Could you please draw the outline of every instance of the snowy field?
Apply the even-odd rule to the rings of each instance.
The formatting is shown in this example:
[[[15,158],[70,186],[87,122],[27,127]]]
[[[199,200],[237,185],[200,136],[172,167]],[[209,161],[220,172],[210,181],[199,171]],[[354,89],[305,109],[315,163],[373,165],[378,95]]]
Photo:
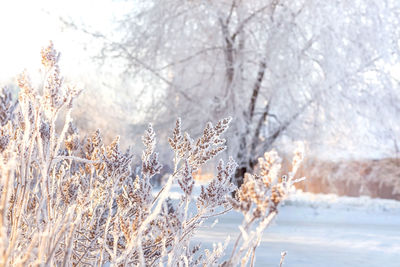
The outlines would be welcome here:
[[[345,197],[339,197],[335,195],[321,195],[298,192],[291,197],[281,209],[273,225],[267,229],[262,238],[261,244],[257,249],[256,266],[279,266],[281,251],[287,251],[284,266],[294,266],[298,267],[305,266],[360,266],[364,267],[375,266],[396,267],[400,266],[400,202],[392,200],[373,199],[366,197],[357,198]],[[211,228],[213,221],[207,222],[202,229],[197,232],[196,239],[202,243],[203,248],[211,248],[214,242],[224,242],[227,236],[231,236],[229,251],[238,234],[238,226],[242,221],[241,215],[235,212],[231,212],[219,218],[218,223]]]

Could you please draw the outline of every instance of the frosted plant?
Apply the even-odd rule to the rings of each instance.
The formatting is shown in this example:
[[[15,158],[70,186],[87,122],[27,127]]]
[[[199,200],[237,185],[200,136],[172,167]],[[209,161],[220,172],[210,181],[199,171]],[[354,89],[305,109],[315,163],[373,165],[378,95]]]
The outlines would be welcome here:
[[[100,130],[96,130],[91,136],[82,137],[73,123],[71,116],[73,101],[79,94],[79,90],[64,85],[58,64],[59,54],[51,44],[42,51],[42,63],[45,70],[43,91],[36,89],[31,83],[27,73],[23,73],[17,81],[21,89],[17,101],[13,101],[9,92],[5,90],[0,98],[0,264],[6,266],[102,266],[108,264],[116,266],[214,266],[220,262],[228,243],[216,245],[212,251],[204,250],[197,244],[192,243],[195,232],[205,220],[225,213],[234,208],[245,214],[245,221],[242,227],[243,244],[239,247],[239,238],[233,251],[233,256],[224,264],[235,265],[242,257],[246,263],[250,250],[254,252],[259,235],[277,213],[278,205],[285,196],[293,178],[292,172],[287,181],[278,181],[277,177],[280,167],[279,159],[274,151],[266,155],[265,160],[260,160],[261,176],[246,174],[244,185],[237,191],[238,199],[231,199],[231,193],[237,189],[231,182],[237,166],[231,157],[227,163],[219,161],[216,175],[208,184],[202,187],[199,195],[194,194],[195,183],[193,173],[215,157],[226,148],[222,135],[228,127],[231,118],[221,120],[215,125],[208,123],[200,137],[194,139],[187,133],[182,134],[180,118],[169,141],[174,154],[174,168],[163,188],[156,192],[149,181],[162,169],[156,150],[156,136],[150,124],[142,139],[145,148],[142,154],[141,172],[132,173],[133,154],[129,151],[121,151],[118,136],[109,144],[104,143]],[[169,191],[173,184],[178,184],[182,191],[182,197],[176,201],[171,201]],[[258,221],[257,233],[250,231],[250,224]],[[301,158],[300,153],[295,159],[296,167]]]
[[[240,211],[244,216],[243,224],[239,227],[241,232],[236,241],[229,260],[223,263],[226,266],[234,266],[240,262],[244,267],[250,259],[252,267],[255,261],[255,252],[261,238],[263,232],[272,221],[278,212],[278,206],[287,196],[292,185],[304,179],[294,179],[294,176],[303,158],[303,146],[299,145],[298,149],[295,152],[292,163],[292,170],[287,177],[286,175],[279,179],[279,175],[281,168],[281,160],[276,151],[273,150],[264,154],[264,158],[259,158],[259,174],[250,174],[246,173],[243,184],[237,192],[237,197],[229,199],[234,209]],[[241,246],[239,242],[243,239]]]
[[[14,108],[17,106],[13,103],[12,99],[11,92],[8,88],[3,88],[0,93],[0,125],[3,126],[9,121],[12,121],[13,117],[12,119]]]

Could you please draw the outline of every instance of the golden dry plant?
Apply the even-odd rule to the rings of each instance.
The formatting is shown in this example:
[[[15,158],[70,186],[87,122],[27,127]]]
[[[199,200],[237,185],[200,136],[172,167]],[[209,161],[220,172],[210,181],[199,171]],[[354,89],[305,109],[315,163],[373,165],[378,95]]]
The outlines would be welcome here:
[[[194,139],[187,133],[181,133],[181,122],[179,118],[169,142],[174,152],[174,168],[165,185],[158,191],[152,188],[151,179],[162,167],[158,159],[155,132],[150,124],[142,139],[145,147],[141,157],[142,162],[141,171],[134,175],[132,168],[133,154],[129,151],[121,151],[118,137],[110,144],[104,144],[99,129],[87,137],[82,137],[72,122],[71,114],[73,102],[80,92],[73,87],[64,85],[59,66],[59,54],[51,44],[42,51],[42,64],[45,71],[43,88],[33,88],[27,73],[22,74],[18,80],[20,89],[18,100],[13,101],[9,89],[3,88],[0,99],[0,266],[205,266],[246,264],[249,260],[254,264],[254,255],[261,233],[268,225],[277,212],[278,206],[287,195],[295,170],[284,180],[278,179],[280,160],[275,151],[268,153],[260,161],[260,175],[246,174],[244,185],[238,190],[231,181],[237,165],[233,159],[218,164],[216,176],[195,195],[194,190],[196,185],[193,174],[224,149],[225,140],[221,137],[228,127],[230,119],[224,119],[214,125],[208,122],[201,137]],[[192,241],[196,230],[205,220],[228,212],[233,208],[244,214],[244,221],[230,258],[223,258],[225,246],[218,245],[211,251],[203,249]],[[170,188],[177,184],[181,189],[181,200],[170,200]],[[300,151],[295,157],[295,169],[302,158]],[[237,198],[232,198],[231,193],[237,189]]]

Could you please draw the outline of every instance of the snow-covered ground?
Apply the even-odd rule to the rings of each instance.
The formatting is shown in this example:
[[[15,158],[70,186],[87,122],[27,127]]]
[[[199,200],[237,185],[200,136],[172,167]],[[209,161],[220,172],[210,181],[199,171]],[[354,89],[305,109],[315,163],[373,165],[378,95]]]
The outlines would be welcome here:
[[[400,267],[400,202],[392,200],[374,199],[366,197],[357,198],[347,197],[339,197],[335,195],[325,195],[297,192],[290,197],[282,207],[273,225],[267,229],[257,250],[256,266],[279,266],[281,251],[287,251],[284,266],[326,266],[360,266],[364,267],[371,266]],[[211,248],[214,242],[224,242],[227,236],[231,235],[231,242],[226,251],[230,251],[232,244],[238,233],[238,227],[242,219],[238,213],[231,212],[218,219],[218,223],[211,228],[212,221],[205,223],[203,228],[198,231],[195,239],[201,242],[203,248]]]

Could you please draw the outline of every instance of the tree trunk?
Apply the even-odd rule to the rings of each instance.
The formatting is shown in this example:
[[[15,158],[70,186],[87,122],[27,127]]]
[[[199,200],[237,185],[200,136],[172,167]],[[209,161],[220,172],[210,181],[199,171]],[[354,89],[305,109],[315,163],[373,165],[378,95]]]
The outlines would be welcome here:
[[[250,134],[253,121],[254,117],[254,113],[262,82],[265,74],[266,66],[266,60],[264,59],[260,61],[258,70],[256,80],[254,84],[247,113],[245,116],[247,117],[247,122],[245,130],[240,139],[239,150],[237,157],[237,159],[239,162],[239,167],[236,172],[234,177],[236,185],[239,187],[243,184],[244,173],[245,174],[249,167],[252,168],[251,160],[253,157],[253,155],[249,155],[248,150],[248,138]],[[252,145],[256,142],[254,139],[258,139],[261,132],[259,128],[262,126],[258,126],[256,130],[255,135],[249,140]],[[267,105],[266,109],[269,109],[269,105]]]

